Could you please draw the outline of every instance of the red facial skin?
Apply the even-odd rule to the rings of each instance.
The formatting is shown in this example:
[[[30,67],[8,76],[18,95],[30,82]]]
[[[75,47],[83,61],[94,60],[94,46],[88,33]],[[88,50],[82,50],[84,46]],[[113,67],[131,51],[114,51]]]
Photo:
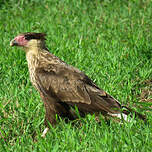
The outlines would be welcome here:
[[[15,44],[19,46],[26,46],[26,45],[28,41],[28,40],[25,39],[24,35],[20,35],[16,37],[15,37],[13,41],[14,43]]]

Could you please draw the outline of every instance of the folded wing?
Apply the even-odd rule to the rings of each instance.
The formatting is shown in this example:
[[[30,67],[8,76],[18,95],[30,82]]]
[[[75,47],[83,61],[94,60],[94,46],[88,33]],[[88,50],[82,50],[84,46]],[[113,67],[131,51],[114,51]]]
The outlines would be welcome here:
[[[58,100],[59,101],[67,103],[69,105],[73,105],[71,106],[77,105],[80,110],[86,112],[100,112],[102,111],[108,113],[116,113],[120,112],[120,107],[121,107],[117,100],[116,100],[98,87],[82,72],[75,68],[67,65],[61,64],[56,64],[52,65],[47,65],[47,68],[43,67],[37,69],[37,77],[40,83],[39,83],[40,88],[45,95],[57,98]]]

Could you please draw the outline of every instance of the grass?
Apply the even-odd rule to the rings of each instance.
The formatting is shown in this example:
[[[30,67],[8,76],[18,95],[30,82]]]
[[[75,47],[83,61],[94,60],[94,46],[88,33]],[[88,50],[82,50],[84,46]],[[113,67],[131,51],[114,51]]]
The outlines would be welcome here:
[[[103,152],[120,151],[132,152],[139,151],[144,152],[151,151],[152,143],[152,114],[151,107],[152,93],[152,24],[151,20],[152,14],[152,4],[150,0],[142,0],[144,1],[132,0],[125,1],[119,0],[112,1],[106,0],[96,0],[92,1],[74,0],[46,0],[42,1],[38,0],[29,0],[25,1],[10,0],[6,2],[0,2],[0,53],[0,127],[0,151],[11,151],[15,152],[22,151],[53,151],[73,151],[94,152],[99,151]],[[60,120],[56,128],[51,128],[45,139],[41,138],[41,133],[45,126],[43,124],[45,111],[38,92],[31,86],[24,52],[17,48],[10,48],[9,43],[12,38],[21,32],[43,32],[47,33],[47,46],[51,52],[69,64],[77,67],[83,71],[101,87],[116,98],[122,103],[128,105],[139,112],[147,115],[148,123],[145,124],[139,120],[133,122],[120,124],[110,120],[108,124],[101,118],[101,123],[99,124],[94,120],[94,116],[89,115],[76,125],[70,123],[66,124],[64,121]]]

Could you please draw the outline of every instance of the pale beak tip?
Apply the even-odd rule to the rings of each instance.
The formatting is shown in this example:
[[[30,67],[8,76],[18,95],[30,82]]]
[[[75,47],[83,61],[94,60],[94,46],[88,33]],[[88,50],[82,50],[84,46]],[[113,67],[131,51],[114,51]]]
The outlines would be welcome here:
[[[10,46],[13,46],[13,40],[10,41]]]

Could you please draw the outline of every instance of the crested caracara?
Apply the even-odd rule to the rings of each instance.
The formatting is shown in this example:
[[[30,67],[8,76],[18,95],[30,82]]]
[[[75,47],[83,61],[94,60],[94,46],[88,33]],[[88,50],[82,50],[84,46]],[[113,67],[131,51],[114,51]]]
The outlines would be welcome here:
[[[77,118],[77,114],[74,109],[75,105],[78,108],[80,116],[84,116],[89,113],[91,114],[96,113],[96,114],[100,113],[105,116],[109,116],[127,119],[127,115],[131,113],[135,113],[135,115],[144,120],[146,119],[145,116],[133,111],[129,108],[121,105],[118,101],[101,89],[87,76],[82,72],[76,68],[67,64],[54,55],[49,52],[45,45],[45,34],[41,33],[23,33],[25,34],[20,34],[13,39],[10,43],[11,46],[19,46],[23,48],[26,54],[26,58],[28,63],[28,67],[31,81],[33,85],[39,92],[44,104],[46,112],[45,121],[47,126],[49,121],[53,126],[56,122],[56,114],[62,118],[68,118],[69,120],[73,120]],[[48,129],[44,129],[43,136],[44,136]]]

